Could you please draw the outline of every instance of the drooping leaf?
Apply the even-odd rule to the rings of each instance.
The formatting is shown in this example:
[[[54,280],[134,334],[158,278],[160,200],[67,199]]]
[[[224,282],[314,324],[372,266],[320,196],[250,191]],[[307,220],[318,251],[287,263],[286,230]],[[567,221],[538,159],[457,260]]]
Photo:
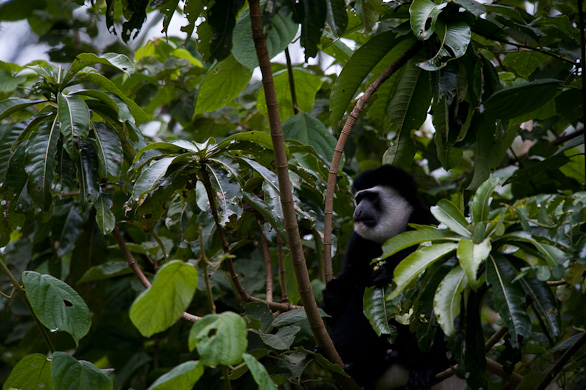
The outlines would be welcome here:
[[[363,310],[364,314],[379,337],[383,334],[391,335],[391,329],[388,321],[385,303],[385,292],[383,287],[370,287],[365,289],[365,293],[363,299]]]
[[[216,110],[230,104],[239,95],[249,82],[252,75],[252,71],[238,62],[233,55],[217,63],[209,70],[201,84],[196,98],[194,115]]]
[[[461,302],[462,298],[462,293],[468,285],[468,281],[464,269],[458,266],[450,271],[440,284],[434,297],[434,310],[437,320],[445,334],[451,338],[456,334],[455,321],[460,313]]]
[[[232,52],[235,59],[251,71],[255,69],[258,65],[258,60],[253,40],[251,38],[252,32],[249,9],[247,7],[241,14],[235,26],[233,39],[234,46]],[[269,25],[264,25],[265,31],[265,36],[269,58],[271,58],[284,51],[295,37],[298,31],[299,25],[291,20],[290,16],[278,13],[271,18]]]
[[[25,271],[22,276],[22,280],[25,288],[26,293],[35,314],[42,324],[52,331],[64,331],[70,334],[78,345],[80,339],[88,333],[91,325],[91,315],[87,306],[81,297],[68,285],[62,281],[50,275],[44,274],[44,275],[31,271]],[[57,385],[56,388],[62,388]]]
[[[74,249],[76,241],[81,233],[81,229],[85,219],[78,209],[72,202],[55,207],[53,218],[53,227],[52,235],[54,238],[54,247],[59,258],[70,252]]]
[[[430,0],[414,0],[409,9],[410,14],[411,28],[414,34],[421,40],[426,40],[430,38],[434,32],[436,20],[438,16],[446,5],[446,2],[439,5]]]
[[[52,360],[52,376],[53,384],[55,389],[72,390],[85,390],[89,389],[96,390],[113,390],[113,384],[111,379],[94,365],[88,361],[78,360],[66,353],[58,351],[54,353]]]
[[[435,218],[441,223],[447,226],[451,230],[469,239],[471,233],[468,222],[458,207],[446,199],[441,199],[436,206],[431,207],[430,209]]]
[[[255,357],[245,352],[242,356],[248,367],[255,381],[258,385],[260,390],[274,390],[278,389],[277,385],[274,383],[266,369],[261,363],[257,361]]]
[[[35,203],[44,210],[48,210],[52,202],[52,189],[55,171],[55,156],[60,133],[56,117],[53,122],[46,122],[40,125],[37,134],[32,138],[29,141],[25,164],[25,170],[28,176],[28,193]]]
[[[495,255],[488,258],[487,263],[487,283],[491,286],[493,300],[497,311],[508,329],[511,336],[510,342],[514,348],[520,348],[526,341],[531,328],[531,322],[527,312],[525,296],[520,282],[514,282],[517,274],[509,260],[505,257],[495,252]]]
[[[92,203],[96,211],[96,221],[99,225],[100,229],[104,235],[111,233],[115,227],[116,223],[116,218],[111,210],[113,203],[110,195],[103,193],[101,193],[97,199]]]
[[[41,354],[36,353],[34,354],[28,355],[21,359],[12,370],[9,376],[3,386],[3,389],[19,389],[42,390],[53,390],[53,382],[51,376],[51,360]]]
[[[118,177],[120,174],[120,168],[124,158],[122,145],[117,135],[106,123],[100,122],[93,122],[92,127],[95,137],[95,143],[96,149],[100,163],[100,176],[105,178],[109,175],[113,177]]]
[[[384,259],[406,248],[426,242],[431,241],[429,242],[452,240],[458,240],[460,237],[453,232],[447,229],[423,229],[407,231],[393,237],[383,244],[383,253],[379,259]]]
[[[12,97],[0,102],[0,120],[4,119],[11,114],[26,108],[46,101],[40,99],[34,100]]]
[[[196,290],[198,274],[196,269],[189,264],[174,260],[161,267],[156,274],[151,287],[140,294],[130,308],[129,317],[144,337],[149,337],[156,333],[166,330],[178,320],[189,305]],[[153,313],[158,313],[154,317]]]
[[[321,121],[306,113],[300,113],[290,118],[282,124],[283,134],[285,139],[294,139],[308,145],[312,145],[316,152],[322,156],[327,161],[331,161],[334,153],[334,149],[337,143],[336,138],[332,135]]]
[[[242,355],[246,350],[248,344],[247,337],[246,323],[244,319],[236,313],[230,312],[223,312],[225,313],[207,315],[193,325],[189,335],[189,350],[197,349],[202,364],[206,366],[227,365],[234,365],[240,363],[243,359]]]
[[[203,374],[204,372],[204,367],[197,361],[187,361],[175,367],[170,371],[159,377],[147,390],[166,390],[187,389],[191,389]]]
[[[134,200],[138,200],[146,193],[155,189],[164,176],[175,157],[165,157],[156,161],[151,165],[144,169],[139,177],[134,184],[132,197]]]
[[[388,298],[391,299],[397,296],[426,269],[440,259],[456,249],[458,244],[444,243],[421,248],[408,256],[398,264],[394,271],[394,277],[393,281],[396,286]]]
[[[471,203],[471,213],[473,217],[474,223],[486,223],[488,219],[488,215],[490,208],[490,198],[492,197],[494,190],[499,182],[499,178],[493,177],[484,182],[478,189]]]
[[[87,204],[93,204],[100,194],[98,169],[99,169],[98,157],[95,149],[92,143],[88,141],[80,143],[80,157],[78,161],[78,178],[80,186],[80,193],[82,202],[84,206]]]
[[[212,38],[210,44],[210,50],[213,57],[219,61],[223,60],[229,56],[232,48],[232,41],[233,31],[236,24],[236,17],[244,4],[244,0],[224,0],[226,1],[217,2],[209,9],[207,19],[213,31]]]
[[[313,74],[301,69],[293,68],[293,74],[297,103],[299,110],[306,112],[310,112],[313,108],[315,97],[322,84],[321,79]],[[294,115],[294,111],[289,80],[289,75],[287,71],[283,71],[274,75],[275,90],[279,106],[279,112],[281,120],[284,121]],[[268,115],[266,105],[264,89],[261,89],[257,97],[257,107],[260,113],[264,115]]]
[[[457,22],[445,23],[437,21],[436,26],[436,32],[440,37],[442,44],[435,56],[429,60],[418,64],[421,68],[430,71],[436,71],[446,66],[447,62],[451,60],[456,59],[464,55],[471,40],[471,27],[465,22]]]
[[[475,243],[471,240],[470,240],[464,238],[459,241],[457,255],[460,264],[465,271],[466,275],[471,287],[475,292],[480,287],[480,283],[478,275],[478,271],[481,265],[488,257],[492,248],[490,238],[487,238],[480,243]]]
[[[90,119],[89,108],[83,99],[74,95],[66,95],[62,93],[58,95],[58,116],[60,124],[60,128],[64,138],[63,146],[74,160],[78,157],[77,143],[85,140],[89,133],[89,123]]]
[[[347,27],[348,23],[348,15],[346,9],[346,4],[344,0],[327,0],[327,23],[333,31],[336,36],[341,36],[345,31]]]
[[[536,110],[549,100],[554,98],[559,87],[562,82],[554,79],[541,79],[530,82],[502,89],[492,94],[485,103],[485,115],[495,118],[504,119],[512,119]]]

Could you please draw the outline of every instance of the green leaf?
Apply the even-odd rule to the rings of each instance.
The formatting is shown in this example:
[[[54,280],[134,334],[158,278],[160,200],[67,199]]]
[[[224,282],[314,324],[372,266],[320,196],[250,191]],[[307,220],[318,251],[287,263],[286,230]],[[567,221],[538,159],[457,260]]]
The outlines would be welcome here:
[[[242,92],[250,80],[252,75],[252,71],[237,61],[233,55],[224,60],[215,64],[208,72],[204,78],[198,90],[195,105],[194,115],[216,110],[231,104],[234,99]]]
[[[450,338],[456,335],[455,322],[460,313],[462,294],[464,290],[468,285],[468,280],[464,270],[459,265],[448,273],[439,285],[434,298],[434,311],[436,314],[437,320],[445,334]]]
[[[492,248],[490,238],[488,238],[476,245],[473,241],[466,239],[461,239],[458,245],[457,256],[461,266],[465,270],[467,278],[473,290],[477,291],[481,284],[478,278],[478,271],[481,265],[488,257]]]
[[[330,104],[329,106],[331,111],[330,120],[333,126],[337,127],[339,122],[342,118],[348,106],[363,84],[364,80],[381,60],[386,57],[389,53],[392,58],[388,58],[390,63],[400,56],[408,47],[403,47],[403,45],[399,45],[405,38],[398,38],[394,32],[390,31],[386,31],[373,37],[366,43],[356,50],[356,51],[348,61],[336,79],[330,95]],[[398,50],[393,50],[398,47]]]
[[[80,186],[80,192],[82,203],[83,205],[92,204],[96,201],[100,194],[98,170],[99,166],[98,161],[98,157],[93,145],[89,142],[80,142],[80,157],[78,163],[78,178]]]
[[[54,241],[54,246],[58,257],[62,257],[73,250],[75,247],[75,243],[78,239],[81,233],[83,223],[85,222],[85,218],[79,211],[78,207],[72,203],[66,203],[55,207],[53,218],[52,234]]]
[[[167,209],[168,202],[174,197],[176,191],[184,187],[189,177],[179,171],[176,173],[164,178],[155,190],[151,191],[144,199],[144,201],[139,206],[136,213],[136,221],[139,227],[147,232],[152,230],[160,221],[161,216]]]
[[[137,124],[141,124],[147,122],[149,118],[142,108],[136,104],[133,100],[129,99],[114,83],[104,76],[96,73],[87,73],[73,81],[77,84],[86,83],[92,83],[119,97],[121,99],[127,104]]]
[[[170,371],[159,377],[147,390],[167,390],[188,389],[192,389],[195,384],[204,373],[204,367],[197,361],[187,361],[175,367]]]
[[[465,22],[453,22],[445,24],[442,22],[438,21],[436,25],[436,31],[442,42],[441,46],[435,56],[429,60],[418,64],[421,68],[430,71],[435,71],[444,67],[448,61],[462,57],[466,52],[468,46],[471,40],[471,27]]]
[[[527,79],[531,74],[551,57],[543,53],[532,50],[515,52],[506,54],[502,64],[506,67],[513,69],[520,77]]]
[[[15,389],[38,390],[53,390],[53,383],[51,377],[51,360],[46,358],[44,355],[36,353],[23,357],[11,371],[10,375],[2,387],[3,390]]]
[[[449,240],[457,241],[461,238],[449,229],[426,228],[424,229],[407,231],[393,237],[384,243],[382,247],[383,253],[380,258],[382,260],[406,248],[426,242],[430,241],[431,242]]]
[[[471,203],[471,213],[473,217],[473,222],[477,224],[482,222],[483,223],[488,222],[488,216],[490,209],[490,200],[493,194],[494,190],[499,183],[499,179],[496,177],[492,177],[483,183],[477,190]]]
[[[255,381],[258,385],[260,390],[274,390],[278,389],[277,385],[273,381],[269,375],[265,367],[253,356],[245,352],[242,356],[250,371]]]
[[[297,104],[299,109],[304,112],[312,112],[316,94],[321,87],[322,83],[321,79],[317,76],[304,70],[295,68],[293,71],[293,75],[295,86]],[[294,115],[294,112],[289,81],[289,75],[287,71],[283,71],[274,75],[275,90],[278,102],[281,121],[284,121]],[[268,115],[266,105],[264,89],[261,89],[257,97],[257,108],[262,115]]]
[[[495,118],[502,119],[512,119],[531,112],[539,108],[555,96],[562,82],[554,79],[542,79],[515,86],[502,89],[492,94],[485,103],[485,115]]]
[[[52,189],[55,171],[55,156],[60,133],[56,117],[53,122],[46,122],[40,125],[37,134],[29,139],[25,165],[25,170],[28,176],[28,191],[29,195],[42,210],[48,210],[52,202]]]
[[[317,55],[318,49],[325,24],[327,12],[327,5],[325,0],[314,0],[312,1],[305,1],[300,4],[303,6],[303,19],[301,25],[301,44],[305,50],[305,60],[308,61],[308,59]]]
[[[234,29],[232,54],[237,61],[252,71],[258,66],[258,60],[254,43],[252,39],[252,31],[250,17],[250,12],[247,7],[241,14]],[[271,59],[278,54],[284,51],[295,37],[299,29],[299,25],[291,20],[290,16],[281,13],[277,13],[270,19],[270,23],[263,25],[268,52]]]
[[[116,219],[114,215],[111,210],[113,203],[110,195],[101,193],[97,199],[92,203],[96,211],[96,221],[98,224],[103,235],[111,233],[115,227],[116,223]]]
[[[60,280],[49,275],[42,275],[36,272],[30,271],[25,271],[22,276],[22,280],[24,285],[27,297],[29,299],[35,315],[41,322],[45,326],[52,331],[64,331],[70,334],[78,345],[80,339],[84,337],[89,331],[91,324],[91,315],[87,306],[81,297],[68,285]],[[61,387],[57,386],[55,387],[61,389]]]
[[[127,262],[121,261],[108,261],[108,262],[95,266],[86,271],[85,273],[77,283],[82,283],[100,280],[107,279],[123,275],[131,274],[132,271]]]
[[[298,326],[294,325],[288,325],[290,326],[285,326],[278,330],[277,334],[260,334],[261,338],[266,345],[276,350],[288,350],[291,346],[295,338],[295,335],[302,329]]]
[[[393,281],[396,286],[390,295],[388,299],[392,299],[396,297],[416,279],[426,269],[440,259],[457,248],[457,244],[447,243],[437,244],[427,247],[420,248],[416,251],[405,258],[398,264],[394,271],[394,277]]]
[[[12,97],[0,102],[0,120],[1,120],[18,111],[22,110],[26,108],[40,103],[47,102],[46,100],[34,100],[18,98]]]
[[[346,4],[345,0],[327,0],[327,23],[333,31],[336,36],[341,36],[345,31],[348,25],[348,15],[346,9]]]
[[[378,21],[380,16],[384,13],[384,8],[382,8],[380,1],[376,0],[359,0],[358,3],[360,7],[362,23],[366,32],[371,32],[374,26]]]
[[[499,242],[504,242],[508,244],[515,245],[515,241],[525,242],[531,244],[543,255],[543,259],[552,269],[564,261],[566,256],[563,252],[554,246],[537,241],[530,233],[523,231],[515,231],[499,237]]]
[[[85,141],[89,133],[89,123],[90,119],[89,108],[83,99],[74,95],[66,95],[62,93],[58,95],[58,115],[61,131],[64,137],[63,147],[73,159],[76,159],[79,153],[76,146],[79,141]]]
[[[438,16],[447,3],[443,3],[439,5],[430,0],[414,0],[409,9],[411,25],[411,28],[414,34],[421,40],[426,40],[430,38],[434,31],[436,21]]]
[[[193,325],[189,335],[189,350],[191,351],[197,348],[201,363],[206,366],[229,365],[235,365],[241,362],[248,344],[247,337],[246,323],[244,319],[236,313],[230,312],[223,312],[225,313],[207,315]]]
[[[112,380],[90,362],[82,360],[78,361],[73,357],[66,353],[58,351],[54,353],[52,360],[52,378],[55,389],[66,390],[113,390],[113,385]]]
[[[384,287],[366,287],[363,299],[363,312],[378,336],[385,334],[391,335],[391,329],[388,321],[385,303],[385,291]]]
[[[323,123],[318,119],[306,113],[300,113],[290,118],[282,124],[283,135],[285,139],[293,139],[299,141],[304,144],[313,146],[316,152],[327,161],[331,161],[333,157],[334,151],[337,141],[335,137],[331,134]]]
[[[500,254],[496,253],[493,257],[492,254],[487,261],[487,283],[492,287],[492,296],[496,309],[508,330],[511,336],[510,342],[514,348],[521,348],[522,344],[526,341],[531,329],[531,322],[527,312],[525,295],[523,291],[520,283],[513,282],[517,276],[517,273],[508,259]]]
[[[213,57],[219,61],[223,60],[229,56],[232,48],[232,40],[233,32],[236,22],[236,17],[244,3],[244,0],[225,0],[220,2],[216,2],[209,10],[207,20],[213,31],[210,44],[210,50]]]
[[[156,161],[145,169],[144,169],[139,177],[136,181],[133,188],[132,198],[137,201],[146,193],[154,190],[162,179],[175,158],[176,157],[165,157]]]
[[[467,238],[469,238],[471,233],[468,221],[466,219],[458,207],[446,199],[441,199],[436,206],[431,207],[430,209],[435,218],[441,223],[447,226],[450,230]]]
[[[93,122],[92,127],[95,137],[95,145],[100,164],[100,168],[99,172],[101,177],[106,178],[109,176],[116,178],[120,175],[120,168],[124,158],[122,145],[117,135],[106,123],[100,122]]]
[[[129,314],[131,320],[144,337],[149,337],[156,333],[166,330],[180,318],[191,302],[197,286],[198,271],[189,264],[174,260],[161,267],[156,274],[151,287],[140,294],[131,306]],[[152,313],[157,313],[155,317]]]
[[[93,65],[98,63],[115,67],[125,73],[130,77],[134,71],[134,66],[128,57],[123,54],[113,53],[106,53],[101,56],[91,53],[83,53],[76,56],[63,81],[62,84],[65,85],[82,69],[87,66]]]

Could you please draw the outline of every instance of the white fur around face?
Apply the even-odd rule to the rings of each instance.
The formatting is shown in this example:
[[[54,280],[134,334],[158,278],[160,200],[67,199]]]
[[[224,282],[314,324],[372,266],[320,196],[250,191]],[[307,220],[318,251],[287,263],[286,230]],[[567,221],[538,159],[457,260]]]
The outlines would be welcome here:
[[[390,238],[404,231],[407,227],[408,222],[413,211],[413,207],[393,188],[381,186],[376,186],[363,191],[377,192],[381,200],[381,216],[378,224],[373,227],[369,227],[360,222],[354,222],[354,230],[362,237],[369,240],[377,242],[382,244]],[[357,196],[362,191],[356,193]]]

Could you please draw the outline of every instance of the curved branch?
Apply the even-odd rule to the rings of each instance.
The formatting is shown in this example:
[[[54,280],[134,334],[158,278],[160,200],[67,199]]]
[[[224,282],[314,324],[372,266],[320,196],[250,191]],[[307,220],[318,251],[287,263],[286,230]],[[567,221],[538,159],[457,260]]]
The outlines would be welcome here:
[[[261,9],[259,0],[249,0],[252,33],[261,72],[264,91],[269,120],[275,163],[279,184],[280,198],[288,244],[301,298],[307,315],[308,321],[320,349],[329,360],[343,367],[343,363],[333,345],[319,312],[313,293],[303,252],[302,244],[295,211],[284,140],[278,109],[278,105],[267,46],[263,30]],[[338,379],[347,387],[357,388],[354,382],[340,376]]]
[[[331,261],[331,256],[332,242],[331,238],[332,232],[333,210],[334,190],[336,183],[337,174],[343,150],[352,129],[369,100],[382,84],[385,81],[389,78],[419,51],[423,46],[422,42],[418,41],[412,46],[406,52],[387,68],[368,88],[365,92],[358,100],[341,131],[334,153],[329,172],[324,210],[324,248],[323,253],[325,277],[326,283],[333,278],[333,271]]]
[[[117,226],[116,225],[112,232],[112,233],[118,245],[121,250],[124,257],[138,279],[145,288],[149,288],[151,284],[142,271],[138,265],[134,257],[128,248]],[[195,322],[202,318],[189,313],[185,312],[182,315],[181,319],[185,320],[189,322]]]
[[[584,333],[573,345],[568,348],[548,373],[535,390],[544,390],[549,384],[559,373],[565,365],[571,358],[580,348],[586,344],[586,333]]]

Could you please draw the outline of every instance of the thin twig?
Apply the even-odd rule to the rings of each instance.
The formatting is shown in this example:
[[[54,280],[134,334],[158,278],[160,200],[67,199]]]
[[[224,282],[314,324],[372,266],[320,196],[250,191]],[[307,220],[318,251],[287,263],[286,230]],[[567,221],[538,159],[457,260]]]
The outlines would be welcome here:
[[[389,78],[420,50],[423,46],[422,42],[418,41],[411,47],[392,64],[379,76],[375,82],[370,85],[362,96],[358,100],[341,131],[334,153],[329,172],[324,210],[324,247],[323,254],[325,279],[328,283],[333,277],[333,272],[331,260],[332,241],[331,239],[332,231],[334,190],[339,166],[344,147],[352,129],[369,100],[382,84],[385,81]]]
[[[559,373],[566,364],[571,358],[580,348],[586,344],[586,333],[584,333],[573,345],[568,348],[544,378],[535,390],[544,390],[549,384]]]
[[[503,326],[489,338],[485,344],[485,352],[489,352],[506,334],[508,332],[508,328],[504,326]]]
[[[203,235],[203,227],[201,226],[199,227],[200,235],[200,246],[202,265],[202,270],[206,287],[208,298],[209,299],[211,312],[214,314],[216,313],[216,308],[214,300],[208,272],[207,267],[209,262],[205,250],[205,245]]]
[[[281,300],[284,304],[289,302],[288,298],[286,280],[286,270],[284,265],[284,261],[283,244],[281,236],[277,234],[277,239],[278,259],[280,276],[281,290]]]
[[[257,223],[259,232],[261,246],[263,253],[265,265],[266,294],[266,298],[267,302],[273,302],[273,279],[272,264],[269,247],[268,241],[263,231],[260,223]]]
[[[288,73],[288,77],[291,95],[291,101],[293,110],[296,115],[301,110],[299,110],[297,102],[296,95],[295,85],[292,64],[288,47],[285,50],[286,61]]]

